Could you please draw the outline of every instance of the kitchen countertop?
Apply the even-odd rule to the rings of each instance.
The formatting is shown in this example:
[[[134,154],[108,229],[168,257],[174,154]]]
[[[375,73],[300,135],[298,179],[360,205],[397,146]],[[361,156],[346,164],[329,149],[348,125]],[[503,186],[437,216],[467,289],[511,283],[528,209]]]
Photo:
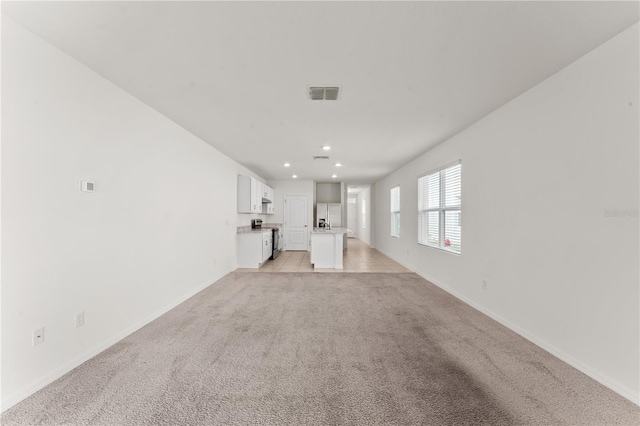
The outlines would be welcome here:
[[[237,227],[237,234],[248,233],[257,233],[272,232],[272,228],[279,228],[282,232],[282,224],[276,223],[272,223],[264,224],[263,222],[262,228],[251,228],[251,226],[241,226]]]
[[[312,228],[314,229],[310,232],[313,234],[343,234],[348,232],[348,228],[329,228],[331,229],[323,228]]]
[[[238,234],[247,233],[272,233],[273,228],[269,228],[263,227],[261,228],[256,228],[242,229],[237,231]]]

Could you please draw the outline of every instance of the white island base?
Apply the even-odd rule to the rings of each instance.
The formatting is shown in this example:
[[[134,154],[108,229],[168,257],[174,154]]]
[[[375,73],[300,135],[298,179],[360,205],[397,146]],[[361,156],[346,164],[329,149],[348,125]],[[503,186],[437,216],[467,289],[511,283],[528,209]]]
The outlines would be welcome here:
[[[311,231],[311,262],[315,268],[324,268],[343,269],[343,250],[345,246],[347,230],[346,228],[336,228],[328,230],[321,228],[317,228]]]

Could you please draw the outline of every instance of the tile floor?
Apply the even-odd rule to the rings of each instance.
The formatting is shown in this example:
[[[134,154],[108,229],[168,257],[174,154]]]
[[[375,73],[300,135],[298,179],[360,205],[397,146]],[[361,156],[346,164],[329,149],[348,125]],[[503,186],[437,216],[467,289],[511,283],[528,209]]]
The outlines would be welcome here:
[[[298,251],[291,251],[281,252],[276,259],[267,261],[262,267],[257,269],[247,268],[239,268],[238,271],[261,272],[383,272],[406,273],[411,271],[376,250],[371,248],[366,244],[360,240],[355,238],[348,238],[348,249],[344,251],[343,258],[343,270],[314,268],[310,261],[310,252]]]

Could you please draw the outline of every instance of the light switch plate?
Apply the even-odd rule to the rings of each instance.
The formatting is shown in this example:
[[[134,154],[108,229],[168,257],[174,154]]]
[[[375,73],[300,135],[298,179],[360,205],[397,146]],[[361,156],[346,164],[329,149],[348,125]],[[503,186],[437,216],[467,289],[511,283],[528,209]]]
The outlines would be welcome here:
[[[76,328],[80,327],[84,325],[84,311],[81,312],[76,314],[75,317],[75,326]]]

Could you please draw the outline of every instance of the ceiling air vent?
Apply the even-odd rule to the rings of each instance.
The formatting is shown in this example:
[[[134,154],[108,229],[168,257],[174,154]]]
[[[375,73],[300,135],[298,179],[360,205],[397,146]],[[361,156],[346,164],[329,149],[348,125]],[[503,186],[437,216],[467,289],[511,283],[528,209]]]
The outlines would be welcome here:
[[[313,159],[316,160],[329,160],[329,157],[327,156],[314,156]]]
[[[339,87],[334,86],[327,87],[314,86],[309,88],[309,94],[311,100],[338,100]]]

